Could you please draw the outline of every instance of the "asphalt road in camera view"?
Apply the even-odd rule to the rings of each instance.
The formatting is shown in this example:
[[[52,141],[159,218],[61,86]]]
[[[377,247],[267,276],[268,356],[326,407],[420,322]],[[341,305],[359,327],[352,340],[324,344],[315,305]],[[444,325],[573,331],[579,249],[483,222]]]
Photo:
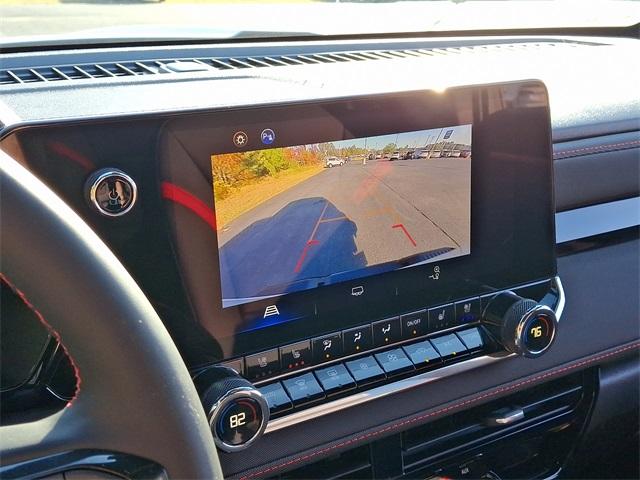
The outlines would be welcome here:
[[[363,166],[361,159],[338,167],[329,168],[250,210],[231,222],[219,232],[223,293],[224,299],[243,298],[282,293],[281,286],[297,282],[296,290],[316,286],[317,279],[336,273],[356,270],[434,250],[438,251],[433,261],[466,254],[470,252],[470,158],[439,158],[390,161],[384,159],[369,161]]]

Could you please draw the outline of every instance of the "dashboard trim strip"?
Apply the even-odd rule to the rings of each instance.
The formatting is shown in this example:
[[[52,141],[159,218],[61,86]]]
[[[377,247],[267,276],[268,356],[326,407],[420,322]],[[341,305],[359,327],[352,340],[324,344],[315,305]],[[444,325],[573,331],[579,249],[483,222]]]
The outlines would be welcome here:
[[[640,224],[640,197],[635,197],[622,200],[599,204],[572,210],[556,213],[555,217],[556,227],[556,240],[557,244],[637,226]]]
[[[500,361],[515,356],[515,354],[504,353],[500,354],[485,355],[447,366],[388,384],[379,387],[307,409],[276,419],[269,421],[265,434],[272,432],[327,415],[336,411],[366,403],[396,393],[420,386],[441,379]],[[558,299],[555,309],[557,317],[559,321],[565,306],[565,295],[560,279],[556,276],[553,280],[553,288],[557,291]]]

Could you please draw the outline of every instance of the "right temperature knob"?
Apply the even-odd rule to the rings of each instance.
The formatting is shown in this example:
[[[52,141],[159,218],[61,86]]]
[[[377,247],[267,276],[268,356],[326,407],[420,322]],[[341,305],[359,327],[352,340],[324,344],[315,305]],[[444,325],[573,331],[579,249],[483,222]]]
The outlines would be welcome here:
[[[550,347],[555,338],[558,322],[554,311],[547,306],[538,304],[535,300],[523,298],[512,292],[503,292],[492,298],[483,313],[482,322],[498,342],[502,344],[507,351],[527,357],[534,358],[540,356]]]

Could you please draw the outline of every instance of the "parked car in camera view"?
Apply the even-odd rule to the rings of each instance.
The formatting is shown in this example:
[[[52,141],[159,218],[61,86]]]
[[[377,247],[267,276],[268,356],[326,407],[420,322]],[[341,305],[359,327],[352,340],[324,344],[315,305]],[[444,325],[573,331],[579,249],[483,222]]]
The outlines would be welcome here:
[[[331,168],[336,166],[340,166],[344,165],[345,161],[337,157],[331,156],[333,157],[328,157],[325,163],[325,167],[327,168]]]

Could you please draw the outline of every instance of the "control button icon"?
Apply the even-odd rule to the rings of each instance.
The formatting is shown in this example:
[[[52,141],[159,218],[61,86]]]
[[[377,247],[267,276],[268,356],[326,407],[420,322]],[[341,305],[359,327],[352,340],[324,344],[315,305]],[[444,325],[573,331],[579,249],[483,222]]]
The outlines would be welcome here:
[[[357,286],[352,288],[351,293],[352,296],[360,296],[364,294],[364,287],[362,286]]]
[[[245,357],[245,369],[246,375],[249,380],[257,380],[279,373],[280,369],[280,361],[277,348]]]
[[[372,356],[368,356],[357,360],[346,362],[346,366],[349,371],[358,384],[361,385],[371,383],[379,380],[385,378],[385,375],[382,369]]]
[[[414,364],[416,368],[420,369],[425,368],[431,368],[442,362],[440,356],[429,341],[426,340],[415,344],[403,346],[404,350]]]
[[[343,350],[342,339],[340,333],[334,333],[323,337],[317,338],[312,341],[313,357],[314,362],[319,363],[331,360],[340,356],[343,354]]]
[[[440,355],[443,360],[449,360],[453,358],[467,353],[467,349],[455,334],[450,334],[431,339],[432,344]]]
[[[280,383],[277,383],[265,386],[258,389],[262,394],[266,400],[272,414],[281,412],[292,408],[292,402],[284,390]]]
[[[484,347],[484,341],[480,329],[476,327],[470,329],[462,331],[457,332],[457,335],[462,341],[470,352],[474,352],[480,350]]]
[[[299,377],[284,380],[282,383],[287,393],[293,402],[294,406],[309,402],[324,397],[324,393],[317,380],[310,372]]]
[[[266,145],[270,145],[274,143],[275,139],[275,134],[273,130],[271,129],[264,129],[261,133],[261,139],[262,143]]]
[[[481,304],[480,299],[476,297],[476,298],[464,300],[455,304],[455,312],[456,320],[457,324],[464,324],[476,321],[480,319],[481,311]]]
[[[397,318],[388,319],[373,323],[373,345],[374,347],[386,345],[392,343],[401,339],[401,332],[400,319],[396,317]]]
[[[404,315],[401,317],[402,329],[402,337],[405,339],[417,337],[428,333],[428,319],[426,310],[419,311]]]
[[[280,350],[281,365],[284,370],[289,371],[301,368],[311,363],[312,356],[311,353],[311,345],[309,340],[304,341],[281,347]]]
[[[233,142],[236,147],[240,148],[245,147],[248,142],[248,136],[245,132],[241,131],[237,131],[233,136]]]
[[[364,351],[370,349],[372,345],[372,337],[370,324],[365,326],[343,331],[344,354],[348,355]]]
[[[276,305],[270,305],[265,308],[265,310],[263,318],[267,318],[268,316],[279,315],[279,311]]]
[[[434,272],[430,275],[429,276],[430,279],[435,280],[439,280],[441,270],[439,266],[434,266],[433,271]]]
[[[454,308],[453,304],[449,304],[428,310],[428,315],[429,331],[435,331],[452,327],[454,324]]]
[[[137,197],[137,188],[135,183],[130,177],[120,170],[107,168],[94,172],[87,180],[85,184],[86,198],[89,203],[96,211],[105,216],[115,217],[126,214],[132,209]]]
[[[404,352],[403,350],[398,348],[390,351],[376,354],[375,357],[378,361],[387,375],[393,375],[405,372],[414,369],[413,364]]]
[[[325,391],[329,395],[350,389],[355,388],[356,384],[353,378],[342,363],[326,369],[321,369],[316,371],[316,376]]]

